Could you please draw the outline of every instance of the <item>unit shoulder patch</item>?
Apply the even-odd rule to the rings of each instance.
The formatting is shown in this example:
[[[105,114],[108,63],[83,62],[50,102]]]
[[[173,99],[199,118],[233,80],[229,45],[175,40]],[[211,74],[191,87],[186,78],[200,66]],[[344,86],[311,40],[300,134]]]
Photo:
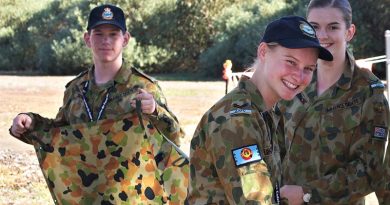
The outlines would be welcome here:
[[[250,145],[242,147],[235,149],[232,150],[232,155],[236,166],[238,167],[246,165],[252,163],[257,162],[262,160],[262,157],[261,157],[259,148],[257,144],[253,144],[255,145]]]

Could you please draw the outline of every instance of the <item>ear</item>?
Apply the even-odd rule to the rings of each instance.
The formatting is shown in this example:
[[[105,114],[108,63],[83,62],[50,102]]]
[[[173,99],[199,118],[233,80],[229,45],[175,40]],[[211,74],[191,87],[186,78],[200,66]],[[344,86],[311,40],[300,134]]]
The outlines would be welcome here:
[[[352,25],[347,29],[346,34],[346,40],[347,42],[351,41],[354,36],[355,32],[356,32],[356,28],[354,24],[350,24]]]
[[[264,59],[265,57],[265,55],[267,51],[268,46],[267,45],[265,42],[261,42],[259,46],[258,45],[257,54],[257,58],[260,59]]]
[[[131,38],[131,36],[129,32],[127,30],[124,35],[124,41],[122,47],[126,47],[128,43]]]
[[[84,41],[88,48],[91,48],[90,38],[90,34],[87,32],[85,32],[83,37],[84,39]]]

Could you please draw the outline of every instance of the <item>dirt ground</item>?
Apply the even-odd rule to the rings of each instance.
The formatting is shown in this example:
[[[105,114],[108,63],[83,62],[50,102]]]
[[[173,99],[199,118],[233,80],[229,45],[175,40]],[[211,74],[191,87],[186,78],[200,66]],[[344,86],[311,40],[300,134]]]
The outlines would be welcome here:
[[[0,205],[45,204],[53,204],[41,172],[32,146],[24,143],[15,139],[8,134],[8,129],[10,126],[13,118],[16,114],[29,111],[39,113],[44,116],[53,118],[62,103],[62,98],[65,84],[74,77],[42,77],[0,76]],[[183,150],[188,153],[189,149],[189,142],[197,124],[205,111],[220,98],[224,95],[225,86],[224,82],[195,82],[173,81],[164,81],[160,83],[168,102],[168,105],[178,118],[186,133],[186,138],[184,139]],[[367,204],[372,205],[378,204],[375,195],[370,195],[367,199]]]
[[[24,112],[35,112],[47,117],[53,118],[61,105],[64,89],[67,82],[74,77],[36,77],[10,76],[0,75],[0,205],[35,204],[53,204],[41,172],[32,146],[24,143],[10,136],[8,130],[15,115]],[[178,118],[186,134],[182,148],[185,152],[189,153],[189,143],[196,126],[204,112],[215,102],[224,95],[224,91],[225,87],[224,82],[194,82],[172,81],[163,81],[160,85],[167,99],[169,107],[175,114]]]

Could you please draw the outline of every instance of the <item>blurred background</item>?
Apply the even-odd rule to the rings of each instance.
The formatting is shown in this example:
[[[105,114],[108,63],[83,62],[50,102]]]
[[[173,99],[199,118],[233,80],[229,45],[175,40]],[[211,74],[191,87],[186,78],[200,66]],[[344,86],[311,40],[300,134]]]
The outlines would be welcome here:
[[[222,64],[225,59],[231,59],[234,65],[233,72],[241,71],[250,65],[256,53],[256,49],[267,23],[276,18],[285,15],[296,15],[305,16],[306,5],[310,0],[157,0],[113,0],[109,2],[119,6],[126,12],[128,30],[133,37],[125,52],[125,57],[127,61],[149,73],[182,73],[190,73],[189,77],[200,79],[221,77]],[[87,19],[90,9],[105,1],[69,0],[65,1],[51,0],[0,0],[0,72],[8,74],[53,75],[74,75],[89,67],[91,60],[90,53],[84,44],[82,36],[86,29]],[[366,0],[364,1],[350,1],[353,11],[353,21],[357,27],[357,32],[350,46],[357,59],[385,55],[385,46],[384,33],[386,29],[390,29],[390,0]],[[382,78],[385,70],[385,63],[380,63],[375,65],[374,71]]]

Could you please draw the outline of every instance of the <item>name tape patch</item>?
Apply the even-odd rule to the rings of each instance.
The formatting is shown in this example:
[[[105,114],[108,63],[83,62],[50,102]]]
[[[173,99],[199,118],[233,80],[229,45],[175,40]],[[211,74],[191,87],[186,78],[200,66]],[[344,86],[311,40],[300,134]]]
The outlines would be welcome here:
[[[250,109],[245,109],[237,108],[235,109],[230,111],[229,113],[231,116],[241,114],[246,114],[250,115],[252,112],[252,110]]]
[[[261,161],[262,159],[258,146],[259,145],[253,144],[255,145],[250,145],[232,150],[232,153],[235,164],[237,167],[249,164],[255,162]]]

